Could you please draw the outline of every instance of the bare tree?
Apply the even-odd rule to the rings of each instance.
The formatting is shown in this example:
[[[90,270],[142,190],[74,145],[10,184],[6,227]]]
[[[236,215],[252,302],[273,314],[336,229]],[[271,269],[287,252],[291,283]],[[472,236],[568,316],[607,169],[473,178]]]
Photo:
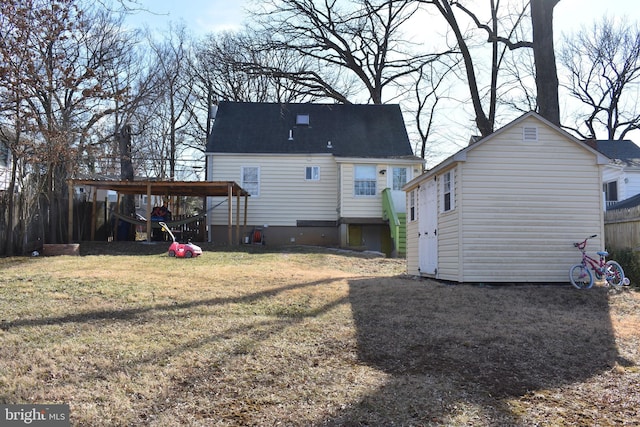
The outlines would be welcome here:
[[[127,50],[130,41],[121,29],[122,21],[100,7],[93,8],[79,0],[7,0],[3,7],[11,8],[12,14],[3,15],[1,63],[13,68],[4,75],[15,77],[14,81],[2,80],[5,90],[9,91],[16,102],[12,113],[21,120],[12,124],[17,130],[29,132],[28,144],[32,146],[30,164],[37,181],[43,183],[48,204],[48,224],[46,241],[55,242],[66,237],[67,179],[77,172],[91,144],[93,130],[105,125],[105,120],[115,112],[114,101],[124,96],[129,88],[114,88],[107,83],[123,51]]]
[[[192,53],[190,48],[189,37],[185,24],[171,24],[165,40],[159,41],[151,41],[150,45],[153,52],[153,59],[159,84],[154,108],[158,119],[164,125],[160,126],[162,134],[158,135],[162,141],[168,141],[167,150],[157,153],[159,158],[166,157],[169,161],[168,179],[172,180],[176,179],[176,167],[177,155],[182,141],[178,140],[183,137],[182,130],[186,128],[191,117],[190,108],[194,93],[194,83],[190,68]]]
[[[301,58],[305,58],[305,67],[294,70],[280,67],[255,67],[264,73],[281,76],[307,87],[308,92],[343,103],[348,103],[362,92],[366,93],[370,102],[377,104],[385,102],[384,90],[408,75],[417,72],[425,63],[437,59],[442,53],[417,54],[415,46],[404,41],[401,28],[414,14],[418,9],[416,2],[391,0],[383,1],[357,0],[345,3],[336,1],[316,2],[301,0],[280,0],[268,2],[264,12],[257,15],[265,32],[273,36],[266,47],[277,52],[287,51],[296,52]],[[341,80],[335,81],[337,75]]]
[[[577,110],[575,120],[580,125],[568,128],[585,138],[595,137],[599,134],[604,134],[608,140],[624,139],[629,132],[640,128],[640,111],[637,100],[637,90],[640,83],[640,30],[636,24],[632,25],[623,22],[618,22],[605,17],[599,23],[595,23],[590,30],[584,28],[573,37],[565,37],[560,57],[561,62],[568,72],[570,78],[566,87],[571,95],[583,104]]]
[[[507,9],[507,14],[502,16],[500,0],[490,0],[489,5],[489,19],[482,20],[479,13],[472,11],[459,1],[449,0],[420,0],[435,8],[446,21],[454,35],[463,59],[471,99],[474,109],[476,123],[481,134],[485,136],[493,132],[499,98],[500,76],[504,74],[503,70],[507,51],[522,48],[532,48],[536,69],[537,105],[541,115],[554,123],[559,124],[558,86],[553,41],[553,9],[559,0],[534,0],[522,3],[522,7],[514,11]],[[469,37],[463,26],[463,16],[471,20],[477,28],[484,32],[491,47],[490,76],[486,98],[482,86],[479,82],[480,74],[476,65],[479,59],[472,54]],[[520,40],[514,39],[523,33],[518,29],[523,25],[528,3],[530,4],[533,41]],[[513,90],[517,85],[517,80],[505,86],[507,90]]]
[[[560,117],[557,68],[555,58],[553,23],[553,11],[559,0],[530,0],[533,41],[532,45],[535,62],[538,112],[545,118],[560,127]]]

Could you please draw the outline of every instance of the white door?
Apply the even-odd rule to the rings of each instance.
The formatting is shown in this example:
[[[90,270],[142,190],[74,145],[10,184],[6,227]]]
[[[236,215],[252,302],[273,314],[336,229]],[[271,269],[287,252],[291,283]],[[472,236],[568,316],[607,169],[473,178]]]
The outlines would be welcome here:
[[[435,180],[430,180],[420,187],[418,194],[418,214],[419,242],[418,254],[419,258],[419,269],[422,274],[432,275],[436,275],[437,271],[437,188]]]

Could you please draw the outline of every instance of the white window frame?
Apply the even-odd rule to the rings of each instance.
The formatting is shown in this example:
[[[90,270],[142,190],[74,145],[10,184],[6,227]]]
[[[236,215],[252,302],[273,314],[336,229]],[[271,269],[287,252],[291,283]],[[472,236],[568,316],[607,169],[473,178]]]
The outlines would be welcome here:
[[[455,208],[455,179],[454,170],[446,171],[440,178],[441,186],[441,201],[440,212],[452,212]],[[448,206],[446,205],[448,200]]]
[[[354,165],[354,197],[375,197],[377,193],[377,169],[376,165]]]
[[[416,208],[417,190],[413,190],[409,192],[409,221],[412,222],[417,221]]]
[[[241,166],[241,187],[247,191],[248,191],[252,198],[259,197],[260,193],[260,167],[256,166]],[[247,176],[251,171],[256,171],[251,175],[255,175],[255,180],[247,181]],[[249,176],[250,179],[254,177]]]
[[[306,166],[305,169],[305,181],[319,181],[320,179],[320,167],[318,166]]]

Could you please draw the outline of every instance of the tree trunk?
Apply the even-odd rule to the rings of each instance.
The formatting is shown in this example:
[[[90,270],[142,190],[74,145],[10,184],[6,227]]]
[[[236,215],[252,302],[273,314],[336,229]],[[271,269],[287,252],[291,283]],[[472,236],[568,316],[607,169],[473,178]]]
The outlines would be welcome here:
[[[121,167],[121,179],[124,181],[134,181],[134,172],[132,160],[131,126],[125,123],[121,128],[116,135],[118,142]],[[135,215],[135,205],[133,195],[125,195],[122,199],[122,214],[127,215]]]
[[[560,0],[531,0],[531,16],[533,31],[533,47],[535,63],[538,111],[540,115],[556,125],[560,126],[560,121],[557,68],[556,66],[553,36],[553,9]]]

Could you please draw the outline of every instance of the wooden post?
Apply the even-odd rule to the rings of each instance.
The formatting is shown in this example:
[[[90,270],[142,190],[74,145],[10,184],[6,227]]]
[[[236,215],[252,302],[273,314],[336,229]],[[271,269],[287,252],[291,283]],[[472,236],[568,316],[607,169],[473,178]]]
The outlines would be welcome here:
[[[233,215],[232,217],[233,211],[232,207],[233,199],[233,187],[231,183],[228,183],[228,245],[231,245],[232,239],[232,225]]]
[[[241,193],[237,192],[236,197],[236,207],[237,205],[236,214],[236,245],[237,245],[241,242],[240,231],[240,194]]]
[[[147,228],[146,226],[147,232],[147,242],[151,242],[152,222],[151,213],[152,215],[151,206],[151,183],[147,183]]]
[[[69,209],[68,218],[68,236],[67,243],[72,243],[73,239],[73,205],[74,197],[73,199],[74,191],[74,184],[73,180],[68,180],[68,194],[69,200],[68,205]]]
[[[242,235],[245,235],[246,231],[247,222],[248,212],[248,194],[245,194],[244,199],[244,218],[242,231]]]
[[[119,222],[121,221],[119,219],[116,215],[114,225],[115,228],[114,231],[114,241],[118,241]],[[120,211],[120,206],[121,196],[119,192],[117,195],[117,199],[116,203],[115,212],[119,213]]]
[[[93,241],[95,240],[95,235],[97,220],[96,216],[97,210],[97,189],[98,188],[94,187],[93,192],[92,206],[91,227],[90,236],[90,240]]]

